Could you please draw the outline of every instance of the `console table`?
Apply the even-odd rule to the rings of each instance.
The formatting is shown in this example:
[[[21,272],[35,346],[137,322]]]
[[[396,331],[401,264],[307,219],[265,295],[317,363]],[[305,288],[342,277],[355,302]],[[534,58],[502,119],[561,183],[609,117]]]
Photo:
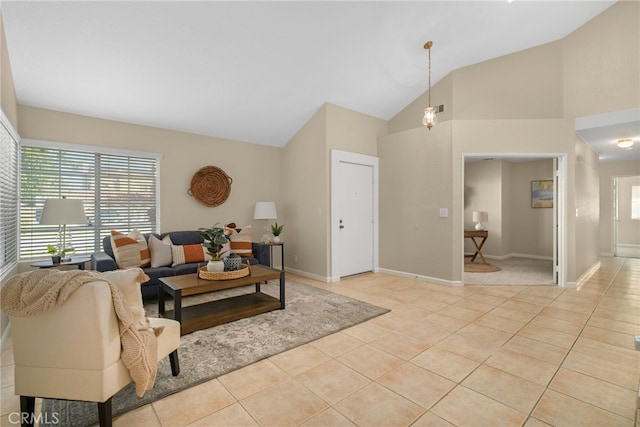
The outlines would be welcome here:
[[[484,244],[488,237],[488,230],[464,230],[464,237],[471,239],[475,247],[475,253],[472,255],[465,255],[465,257],[470,257],[473,263],[478,255],[484,264],[488,264],[487,263],[481,251]],[[479,244],[476,238],[481,239]]]

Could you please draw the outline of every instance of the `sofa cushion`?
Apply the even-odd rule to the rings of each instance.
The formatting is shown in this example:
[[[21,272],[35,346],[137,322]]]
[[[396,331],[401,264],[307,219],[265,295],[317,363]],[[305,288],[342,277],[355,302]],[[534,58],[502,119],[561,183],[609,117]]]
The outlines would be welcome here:
[[[149,246],[151,262],[150,266],[155,268],[156,267],[170,266],[173,260],[171,247],[172,243],[170,236],[166,236],[161,240],[154,235],[150,235],[148,244]]]
[[[184,264],[174,267],[176,277],[178,275],[197,273],[198,267],[202,265],[203,264],[197,263],[191,263],[187,264]]]
[[[243,228],[239,231],[235,229],[228,229],[230,232],[229,238],[230,242],[230,252],[240,255],[242,257],[253,258],[252,249],[252,228],[250,225]]]
[[[149,250],[145,238],[138,230],[134,230],[127,235],[119,231],[111,230],[111,244],[114,254],[116,262],[119,268],[138,267],[148,267],[150,263]]]

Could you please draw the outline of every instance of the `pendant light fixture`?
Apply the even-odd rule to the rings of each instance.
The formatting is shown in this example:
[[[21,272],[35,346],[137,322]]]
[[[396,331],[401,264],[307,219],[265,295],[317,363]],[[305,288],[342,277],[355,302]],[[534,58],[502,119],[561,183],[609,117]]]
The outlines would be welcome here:
[[[424,126],[426,126],[429,131],[437,122],[436,113],[436,109],[431,106],[431,48],[433,44],[432,40],[425,43],[424,47],[428,52],[428,106],[424,112],[424,116],[422,122]]]

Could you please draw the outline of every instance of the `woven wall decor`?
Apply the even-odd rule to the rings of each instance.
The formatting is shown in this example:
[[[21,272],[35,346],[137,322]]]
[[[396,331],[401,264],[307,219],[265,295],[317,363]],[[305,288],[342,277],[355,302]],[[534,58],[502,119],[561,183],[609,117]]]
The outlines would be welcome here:
[[[229,196],[231,189],[232,178],[227,175],[222,169],[214,166],[205,166],[196,172],[192,177],[188,193],[201,203],[207,206],[212,207],[220,205],[226,201]]]

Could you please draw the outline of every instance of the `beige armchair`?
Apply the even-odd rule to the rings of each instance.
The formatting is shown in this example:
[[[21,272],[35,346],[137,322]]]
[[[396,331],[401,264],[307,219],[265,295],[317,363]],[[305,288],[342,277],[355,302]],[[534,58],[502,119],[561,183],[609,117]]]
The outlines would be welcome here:
[[[20,396],[21,414],[33,414],[35,397],[98,402],[100,426],[111,426],[111,397],[133,380],[120,357],[121,349],[118,322],[108,284],[103,281],[92,281],[78,288],[64,304],[47,312],[25,317],[10,317],[15,365],[15,394]],[[174,320],[150,318],[151,326],[164,326],[164,330],[158,337],[157,361],[169,355],[173,376],[179,375],[179,365],[177,352],[180,342],[180,324]],[[23,418],[29,426],[33,421],[33,416]]]

